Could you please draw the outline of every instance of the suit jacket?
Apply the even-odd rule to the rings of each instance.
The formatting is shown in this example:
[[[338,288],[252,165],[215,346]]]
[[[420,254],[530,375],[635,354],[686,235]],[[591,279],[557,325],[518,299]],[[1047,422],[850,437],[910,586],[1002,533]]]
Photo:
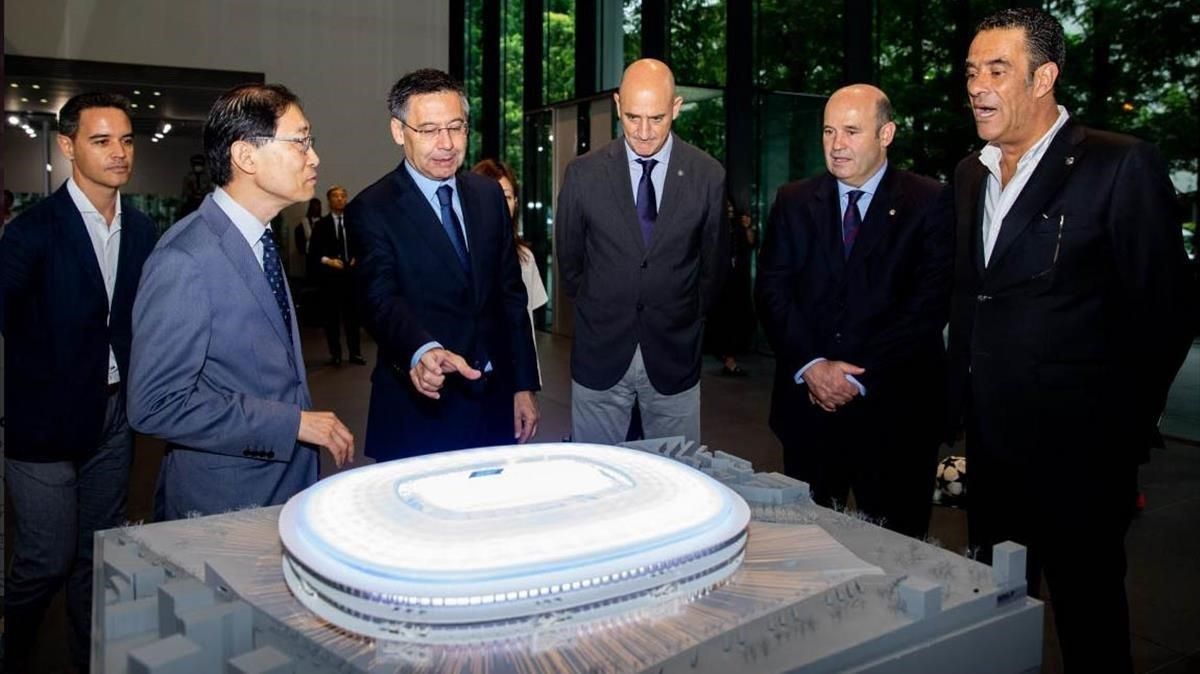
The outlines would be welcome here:
[[[795,373],[815,358],[847,361],[867,370],[856,378],[868,389],[866,398],[851,404],[868,404],[880,414],[929,437],[934,447],[939,439],[944,391],[945,356],[942,335],[948,312],[954,233],[936,180],[889,167],[874,194],[849,257],[845,258],[841,227],[842,218],[836,180],[830,173],[785,185],[776,196],[759,256],[756,296],[759,315],[777,359],[770,420],[772,428],[787,445],[812,435],[813,427],[831,416],[810,405],[807,386],[795,383]]]
[[[5,407],[6,457],[19,460],[42,462],[84,459],[97,447],[104,423],[110,345],[115,355],[122,383],[128,381],[131,336],[130,317],[143,264],[155,243],[155,226],[149,218],[131,206],[123,204],[117,276],[110,310],[104,279],[85,224],[64,183],[54,194],[38,203],[9,224],[0,243],[0,327],[5,337]]]
[[[1184,254],[1174,191],[1165,164],[1153,146],[1128,136],[1097,131],[1068,121],[1057,133],[1028,183],[1004,220],[988,266],[983,265],[981,229],[986,170],[975,153],[960,161],[954,176],[957,249],[950,329],[951,427],[958,428],[967,414],[986,415],[1002,433],[989,441],[1019,461],[1086,454],[1091,465],[1099,448],[1117,448],[1102,455],[1124,465],[1146,455],[1169,385],[1188,343],[1180,319],[1185,300]]]
[[[307,263],[311,278],[319,283],[328,284],[346,281],[350,278],[350,272],[349,263],[338,239],[332,214],[327,214],[316,221],[313,226],[311,239],[308,246]],[[340,259],[348,265],[344,270],[337,270],[321,263],[321,257],[327,257],[333,259]],[[343,228],[348,223],[343,213]]]
[[[567,168],[557,207],[555,234],[559,283],[574,303],[575,331],[571,360],[572,379],[589,389],[607,390],[617,383],[626,371],[639,344],[650,381],[659,393],[671,395],[687,390],[699,381],[704,320],[722,281],[727,258],[728,242],[724,227],[725,172],[721,165],[702,151],[675,137],[651,241],[645,245],[636,210],[624,138],[618,138],[572,161]]]
[[[137,431],[164,439],[169,447],[160,474],[157,514],[170,520],[194,512],[213,514],[239,507],[277,505],[316,481],[318,465],[317,449],[297,442],[300,412],[311,407],[294,309],[290,325],[285,325],[278,304],[249,244],[210,194],[197,211],[175,224],[161,239],[146,264],[133,314],[133,354],[129,387],[129,421]]]
[[[464,171],[456,176],[471,264],[468,276],[430,203],[425,199],[403,164],[357,195],[345,209],[352,254],[359,261],[354,271],[364,325],[379,346],[379,359],[372,376],[372,390],[365,444],[366,455],[382,460],[418,455],[436,451],[512,441],[513,394],[540,389],[531,327],[526,310],[527,298],[512,237],[509,215],[498,182]],[[417,394],[408,375],[413,354],[429,341],[437,341],[482,371],[490,361],[493,369],[482,382],[471,383],[456,375],[450,375],[438,401]]]

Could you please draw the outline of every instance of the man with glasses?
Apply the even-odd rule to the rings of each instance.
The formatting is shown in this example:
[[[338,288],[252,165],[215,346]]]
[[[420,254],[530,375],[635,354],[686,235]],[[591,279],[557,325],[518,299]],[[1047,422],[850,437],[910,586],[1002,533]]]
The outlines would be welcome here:
[[[1124,543],[1136,493],[1136,467],[1157,440],[1156,422],[1188,341],[1181,330],[1184,253],[1174,190],[1164,161],[1152,145],[1128,136],[1089,129],[1074,121],[1056,101],[1057,84],[1064,67],[1065,45],[1062,24],[1041,9],[1021,8],[1002,11],[983,20],[966,55],[966,89],[979,136],[987,145],[959,162],[953,178],[957,249],[949,340],[951,421],[965,426],[970,469],[969,540],[986,562],[994,544],[1010,539],[1029,547],[1029,592],[1036,595],[1043,572],[1049,588],[1066,672],[1131,672]]]
[[[318,159],[308,123],[296,97],[282,85],[255,85],[232,88],[214,103],[204,129],[204,146],[213,183],[218,186],[194,212],[177,223],[164,235],[147,261],[134,310],[129,413],[134,429],[168,442],[156,489],[155,514],[159,520],[220,513],[234,509],[279,504],[317,480],[319,447],[327,450],[338,468],[353,459],[353,436],[332,412],[312,411],[294,308],[269,223],[286,206],[311,199],[316,184]]]
[[[378,343],[365,443],[365,454],[380,461],[452,449],[529,441],[537,429],[538,414],[534,393],[540,387],[532,331],[526,312],[526,293],[512,236],[508,208],[497,181],[460,170],[468,141],[468,106],[462,85],[442,71],[423,69],[405,75],[392,88],[388,98],[392,137],[404,154],[403,163],[351,200],[346,215],[364,325]]]

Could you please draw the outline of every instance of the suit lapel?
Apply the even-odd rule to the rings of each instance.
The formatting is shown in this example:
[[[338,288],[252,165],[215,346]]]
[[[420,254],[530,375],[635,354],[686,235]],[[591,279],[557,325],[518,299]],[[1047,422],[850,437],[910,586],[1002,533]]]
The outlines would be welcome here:
[[[59,213],[59,221],[65,223],[64,232],[66,243],[71,253],[76,259],[85,281],[91,289],[102,297],[107,305],[107,292],[101,271],[87,226],[64,184],[56,194],[58,201],[56,207]]]
[[[210,194],[202,203],[200,210],[202,216],[219,239],[222,250],[261,308],[273,330],[282,343],[290,350],[294,349],[291,326],[284,325],[279,306],[253,251],[245,238],[229,218],[213,200]],[[294,317],[295,312],[293,306],[291,313]]]
[[[977,273],[981,275],[983,270],[982,243],[981,229],[984,206],[985,180],[988,174],[986,167],[979,161],[977,152],[971,160],[966,163],[961,175],[956,175],[954,183],[954,203],[961,206],[956,206],[956,259],[962,262],[973,263]]]
[[[809,203],[810,217],[815,229],[813,236],[818,248],[824,253],[833,277],[840,280],[845,267],[844,248],[841,233],[841,224],[840,201],[835,180],[827,173],[820,177],[821,183],[815,191],[814,198]]]
[[[1082,139],[1083,131],[1079,126],[1068,123],[1055,136],[1015,202],[1003,220],[988,266],[995,267],[1016,239],[1022,235],[1034,221],[1048,201],[1061,190],[1061,186],[1070,173],[1077,160],[1076,144]]]
[[[619,220],[636,243],[643,256],[647,250],[642,234],[634,200],[629,165],[625,149],[626,143],[623,137],[617,137],[605,148],[609,155],[605,163],[609,178],[607,182],[612,190],[612,196],[620,214]]]
[[[687,149],[678,138],[674,138],[670,159],[667,166],[663,167],[665,171],[663,193],[659,201],[660,205],[651,238],[650,249],[673,227],[674,215],[679,214],[680,208],[677,202],[690,190],[684,190],[684,184],[689,181],[692,167]]]
[[[865,258],[889,229],[898,216],[899,206],[904,205],[903,192],[896,170],[889,165],[869,204],[867,212],[856,238],[849,257],[849,263]]]
[[[137,228],[133,221],[134,217],[129,209],[125,209],[122,216],[122,226],[121,239],[118,254],[118,268],[114,291],[114,305],[117,301],[117,297],[132,296],[140,279],[137,275],[132,275],[131,258],[134,248],[140,244],[136,237]]]
[[[460,174],[456,182],[465,221],[463,224],[466,231],[466,240],[468,244],[473,296],[477,298],[482,297],[481,286],[481,279],[482,275],[481,264],[483,258],[480,234],[482,219],[482,212],[477,193],[466,182]]]
[[[467,278],[454,247],[443,228],[438,214],[434,213],[432,204],[427,201],[409,174],[403,163],[393,173],[393,182],[398,192],[395,221],[397,225],[414,231],[425,241],[429,251],[443,259],[443,265],[463,286],[467,285]],[[466,211],[467,198],[460,193],[460,201],[463,205],[465,217],[470,218]],[[471,229],[469,222],[466,226],[469,235]],[[460,187],[463,182],[457,181]]]

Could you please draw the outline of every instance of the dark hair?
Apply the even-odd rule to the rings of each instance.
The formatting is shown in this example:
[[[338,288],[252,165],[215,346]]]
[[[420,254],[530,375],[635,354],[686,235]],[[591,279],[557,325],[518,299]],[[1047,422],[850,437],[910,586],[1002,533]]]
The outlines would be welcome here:
[[[232,179],[231,150],[233,143],[240,140],[260,144],[265,141],[254,137],[274,137],[279,117],[283,116],[291,105],[300,106],[298,97],[281,84],[247,84],[235,87],[224,94],[213,104],[203,130],[203,143],[209,171],[213,184],[226,187]]]
[[[412,96],[445,92],[456,92],[461,99],[464,115],[469,115],[469,104],[462,83],[443,71],[432,69],[419,69],[403,76],[394,84],[389,93],[387,102],[389,111],[392,117],[407,123],[408,103]]]
[[[328,188],[326,195],[327,199],[331,198],[333,191],[339,191],[346,192],[348,197],[348,191],[341,185],[335,184]]]
[[[115,108],[124,112],[127,117],[131,117],[130,101],[122,95],[102,92],[90,92],[77,95],[69,99],[59,111],[58,122],[58,133],[73,138],[78,130],[80,117],[83,110],[94,108]]]
[[[529,249],[529,244],[520,236],[519,229],[520,209],[519,184],[515,174],[509,166],[502,161],[490,159],[483,159],[471,168],[472,172],[492,179],[498,182],[502,178],[507,179],[512,186],[514,197],[517,203],[517,207],[512,216],[512,229],[514,245],[520,253],[522,248]]]
[[[1002,10],[987,17],[977,27],[977,33],[987,30],[1000,29],[1023,29],[1030,66],[1029,79],[1037,68],[1048,62],[1056,63],[1061,73],[1065,67],[1065,40],[1061,23],[1050,14],[1040,9],[1029,7],[1019,7]]]

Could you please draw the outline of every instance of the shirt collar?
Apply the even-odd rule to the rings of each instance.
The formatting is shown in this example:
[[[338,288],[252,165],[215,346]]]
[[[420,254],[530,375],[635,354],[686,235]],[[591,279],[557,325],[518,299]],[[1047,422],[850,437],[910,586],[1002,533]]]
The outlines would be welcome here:
[[[630,164],[634,164],[638,159],[652,159],[657,161],[656,167],[660,165],[668,165],[673,145],[673,133],[670,133],[666,141],[659,151],[649,157],[641,157],[635,153],[626,141],[622,141],[626,152],[627,160]]]
[[[252,247],[257,244],[267,229],[265,224],[257,220],[257,218],[235,200],[224,190],[218,186],[213,190],[213,201],[230,219],[241,234]]]
[[[443,185],[449,185],[457,193],[456,175],[452,175],[449,179],[439,181],[428,178],[413,168],[407,160],[404,163],[405,168],[414,181],[421,193],[426,197],[427,201],[436,202],[436,190]]]
[[[1057,105],[1058,115],[1055,122],[1047,132],[1032,146],[1022,156],[1018,162],[1017,170],[1020,170],[1031,161],[1036,163],[1044,153],[1050,142],[1071,116],[1063,105]],[[991,173],[998,177],[1001,172],[1000,165],[1002,153],[999,147],[993,143],[989,143],[979,152],[979,161],[987,167]]]
[[[880,167],[861,187],[855,187],[838,180],[837,183],[839,198],[845,198],[848,193],[855,190],[863,192],[872,198],[878,187],[888,167],[888,163],[886,159]]]
[[[90,201],[86,195],[73,179],[73,176],[67,178],[66,184],[68,192],[78,211],[82,214],[93,214],[100,215],[99,211]],[[122,207],[119,190],[118,189],[116,201],[116,208],[113,223],[115,226],[119,221],[122,212]]]

